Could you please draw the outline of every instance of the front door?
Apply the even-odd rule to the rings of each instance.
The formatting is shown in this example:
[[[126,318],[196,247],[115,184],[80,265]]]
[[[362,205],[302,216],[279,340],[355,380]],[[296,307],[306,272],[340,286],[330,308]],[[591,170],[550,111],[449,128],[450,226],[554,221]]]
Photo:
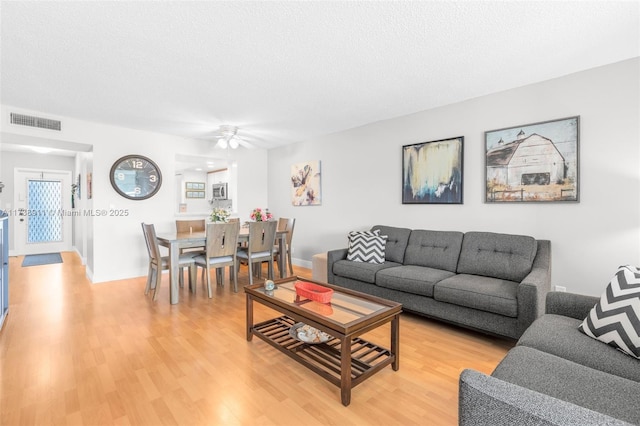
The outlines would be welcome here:
[[[71,204],[71,171],[39,171],[20,169],[15,171],[15,211],[14,218],[15,246],[17,255],[49,253],[71,250],[72,227]]]

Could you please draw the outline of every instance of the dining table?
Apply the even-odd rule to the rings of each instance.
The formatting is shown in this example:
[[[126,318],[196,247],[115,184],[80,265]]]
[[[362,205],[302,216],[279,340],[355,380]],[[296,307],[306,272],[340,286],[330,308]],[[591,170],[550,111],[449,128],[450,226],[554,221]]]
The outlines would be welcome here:
[[[206,231],[182,232],[175,232],[163,232],[157,234],[158,245],[168,248],[169,252],[170,288],[170,304],[176,304],[179,302],[178,279],[180,271],[179,264],[179,257],[182,249],[189,248],[206,247]],[[287,235],[289,231],[285,229],[277,229],[275,239],[278,244],[279,252],[286,253],[286,245]],[[238,238],[238,243],[248,242],[249,236],[249,227],[241,226]],[[285,262],[286,256],[280,255],[278,258],[278,268],[280,272],[280,278],[285,278],[286,271]]]

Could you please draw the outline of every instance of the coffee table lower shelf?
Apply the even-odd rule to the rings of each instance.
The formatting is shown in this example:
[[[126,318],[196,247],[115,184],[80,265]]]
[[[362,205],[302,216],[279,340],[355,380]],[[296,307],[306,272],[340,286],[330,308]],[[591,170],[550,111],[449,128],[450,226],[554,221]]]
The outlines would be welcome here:
[[[290,335],[289,330],[296,322],[288,316],[283,316],[253,325],[252,333],[282,352],[337,386],[343,387],[341,367],[342,363],[341,356],[341,340],[335,337],[324,343],[310,344],[299,341]],[[351,378],[350,388],[354,387],[386,366],[394,363],[395,357],[390,350],[357,337],[351,339]]]

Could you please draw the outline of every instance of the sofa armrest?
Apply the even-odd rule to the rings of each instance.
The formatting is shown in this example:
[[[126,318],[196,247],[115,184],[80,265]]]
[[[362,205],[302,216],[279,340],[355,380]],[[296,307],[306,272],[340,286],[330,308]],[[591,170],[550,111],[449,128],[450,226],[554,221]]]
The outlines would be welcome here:
[[[461,373],[459,381],[459,425],[492,425],[497,426],[530,425],[628,425],[628,423],[588,409],[484,374],[477,371],[466,369]]]
[[[537,252],[530,272],[519,285],[517,294],[518,306],[518,334],[521,335],[531,324],[534,321],[545,312],[545,301],[547,293],[551,290],[551,245],[549,240],[537,240]]]
[[[348,250],[347,248],[338,249],[332,250],[327,252],[327,279],[328,283],[333,284],[335,283],[333,271],[333,264],[337,261],[346,259]]]
[[[590,311],[598,301],[598,297],[562,292],[550,292],[547,294],[546,305],[546,313],[565,316],[581,320],[587,317]]]

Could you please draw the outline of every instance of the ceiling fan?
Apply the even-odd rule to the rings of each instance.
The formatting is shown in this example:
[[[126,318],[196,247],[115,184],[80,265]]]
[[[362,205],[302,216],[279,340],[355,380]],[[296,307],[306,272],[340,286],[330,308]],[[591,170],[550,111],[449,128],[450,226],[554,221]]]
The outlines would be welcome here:
[[[255,148],[252,144],[241,138],[237,134],[239,130],[237,126],[229,125],[221,125],[218,130],[219,137],[215,145],[223,149],[231,148],[232,149],[236,149],[240,146],[251,149]]]

